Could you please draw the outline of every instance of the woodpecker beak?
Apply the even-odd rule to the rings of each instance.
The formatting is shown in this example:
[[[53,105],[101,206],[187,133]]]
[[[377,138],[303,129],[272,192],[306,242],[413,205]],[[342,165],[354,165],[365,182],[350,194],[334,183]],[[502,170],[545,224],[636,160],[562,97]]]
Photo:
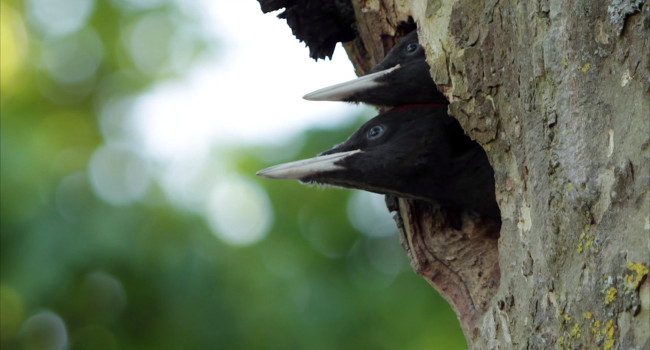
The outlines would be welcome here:
[[[377,72],[365,75],[353,80],[326,87],[307,94],[303,96],[303,99],[313,101],[343,101],[349,98],[356,93],[377,87],[386,84],[380,81],[381,78],[400,68],[400,64],[396,66]]]
[[[277,165],[258,171],[256,174],[257,175],[269,178],[282,179],[295,179],[299,180],[308,176],[319,174],[331,171],[346,169],[342,166],[335,163],[339,161],[362,151],[360,149],[351,151],[341,152],[319,156],[312,158],[285,163]]]

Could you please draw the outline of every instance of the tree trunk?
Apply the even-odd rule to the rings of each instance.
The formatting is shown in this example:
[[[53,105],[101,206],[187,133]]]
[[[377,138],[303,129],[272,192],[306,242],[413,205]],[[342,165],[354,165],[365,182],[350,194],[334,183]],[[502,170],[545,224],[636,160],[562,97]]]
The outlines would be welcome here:
[[[503,220],[501,227],[464,217],[461,230],[454,229],[432,205],[412,200],[388,198],[389,208],[393,210],[413,267],[445,297],[456,311],[470,349],[650,349],[650,283],[647,277],[650,258],[650,7],[641,0],[553,0],[521,1],[351,0],[355,18],[343,0],[328,3],[345,23],[355,24],[358,37],[344,46],[360,75],[378,62],[403,33],[416,25],[436,84],[450,100],[449,113],[458,119],[467,133],[484,147],[495,170],[497,196]],[[300,36],[300,6],[285,14],[296,35]],[[325,57],[333,45],[311,54]],[[267,1],[275,6],[287,6],[290,2]]]
[[[411,17],[416,24],[430,64],[432,77],[451,102],[449,111],[486,150],[495,170],[497,198],[504,218],[498,240],[488,234],[495,229],[466,219],[462,231],[451,230],[429,205],[399,198],[393,205],[413,267],[453,305],[471,349],[596,349],[650,349],[650,283],[647,278],[650,252],[650,149],[650,7],[642,1],[568,1],[564,0],[463,2],[443,1],[353,0],[358,38],[344,46],[360,74],[382,58]]]

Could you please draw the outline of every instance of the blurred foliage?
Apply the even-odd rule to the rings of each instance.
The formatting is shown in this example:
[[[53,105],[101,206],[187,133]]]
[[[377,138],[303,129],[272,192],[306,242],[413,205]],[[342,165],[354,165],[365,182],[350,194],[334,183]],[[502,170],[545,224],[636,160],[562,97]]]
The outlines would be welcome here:
[[[346,208],[352,190],[317,190],[289,181],[272,181],[255,178],[252,173],[272,163],[260,155],[275,151],[272,147],[238,146],[230,156],[240,176],[263,187],[269,196],[274,214],[271,232],[260,242],[247,246],[234,246],[219,240],[202,215],[178,208],[155,180],[141,199],[122,205],[109,204],[96,193],[88,172],[89,162],[106,135],[96,117],[108,94],[134,95],[157,82],[174,77],[215,43],[193,27],[193,19],[170,1],[96,1],[76,26],[56,17],[63,1],[1,1],[1,127],[0,344],[3,349],[264,349],[461,349],[466,347],[453,312],[425,281],[411,271],[395,234],[379,238],[361,234],[349,223]],[[129,51],[125,34],[154,14],[158,24],[167,23],[151,45],[169,47],[168,51],[140,53],[141,57]],[[358,122],[340,130],[315,130],[307,132],[298,158],[311,156],[346,138]],[[400,252],[397,273],[385,273],[368,253],[377,247]],[[182,48],[170,43],[182,31]],[[84,1],[70,1],[78,10]]]

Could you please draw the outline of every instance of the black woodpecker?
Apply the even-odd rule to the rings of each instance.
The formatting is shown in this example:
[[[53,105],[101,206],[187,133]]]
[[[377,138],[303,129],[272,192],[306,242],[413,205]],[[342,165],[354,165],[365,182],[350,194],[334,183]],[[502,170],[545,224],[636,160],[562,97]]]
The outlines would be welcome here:
[[[334,101],[361,102],[379,106],[399,106],[409,104],[448,104],[447,99],[438,90],[430,75],[429,68],[425,58],[425,51],[419,43],[416,31],[412,31],[401,39],[399,43],[393,47],[382,61],[370,70],[368,74],[353,80],[331,86],[315,91],[302,97],[307,100],[318,101]]]
[[[363,125],[344,142],[322,153],[316,157],[277,165],[257,172],[258,175],[270,178],[295,179],[305,183],[314,183],[361,189],[378,193],[425,200],[437,203],[443,208],[478,214],[489,219],[500,220],[500,213],[495,197],[494,174],[485,152],[478,144],[465,135],[458,121],[448,115],[446,106],[413,106],[408,108],[396,108],[375,117]]]

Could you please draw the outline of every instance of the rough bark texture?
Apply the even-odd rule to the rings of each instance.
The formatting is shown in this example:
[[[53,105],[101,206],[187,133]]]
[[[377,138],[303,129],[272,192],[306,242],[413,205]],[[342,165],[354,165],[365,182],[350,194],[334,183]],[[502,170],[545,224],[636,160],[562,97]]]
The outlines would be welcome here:
[[[456,310],[471,349],[549,349],[650,349],[650,282],[646,279],[650,258],[650,149],[650,6],[639,1],[576,1],[554,0],[526,2],[492,0],[483,2],[443,1],[353,0],[359,37],[344,46],[360,74],[380,60],[399,34],[397,29],[412,18],[416,24],[430,64],[432,77],[451,101],[450,114],[457,117],[469,135],[483,145],[495,169],[497,196],[504,219],[497,242],[492,228],[466,219],[462,231],[451,230],[431,206],[401,199],[394,203],[407,251],[416,270],[444,295]]]
[[[416,24],[430,64],[432,77],[451,102],[449,111],[486,150],[495,171],[497,197],[502,213],[502,227],[465,217],[461,229],[456,231],[434,207],[420,201],[388,199],[389,208],[395,211],[404,246],[415,269],[448,300],[457,313],[471,349],[650,349],[650,281],[647,277],[650,258],[650,5],[643,0],[541,0],[535,1],[489,0],[480,2],[428,0],[352,0],[357,38],[343,45],[360,75],[378,62],[403,33]],[[336,3],[350,10],[342,0]]]

